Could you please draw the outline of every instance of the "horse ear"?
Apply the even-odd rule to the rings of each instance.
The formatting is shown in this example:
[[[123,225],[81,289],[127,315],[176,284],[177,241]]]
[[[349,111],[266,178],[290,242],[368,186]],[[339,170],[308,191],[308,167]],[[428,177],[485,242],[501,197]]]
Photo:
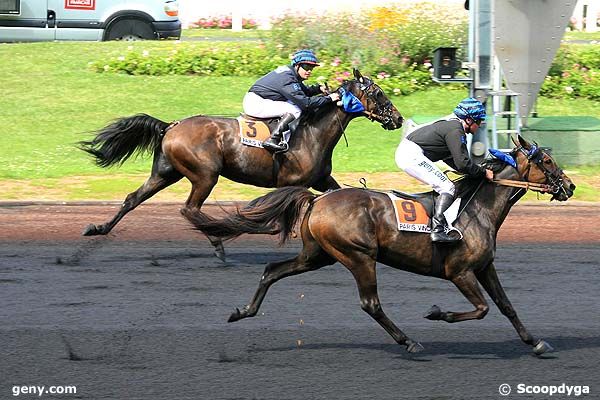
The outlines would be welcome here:
[[[526,149],[530,149],[531,148],[531,144],[524,139],[521,135],[518,135],[518,139],[520,143],[521,146]]]
[[[353,68],[353,72],[355,79],[356,79],[361,83],[363,83],[363,77],[359,70],[357,68]]]

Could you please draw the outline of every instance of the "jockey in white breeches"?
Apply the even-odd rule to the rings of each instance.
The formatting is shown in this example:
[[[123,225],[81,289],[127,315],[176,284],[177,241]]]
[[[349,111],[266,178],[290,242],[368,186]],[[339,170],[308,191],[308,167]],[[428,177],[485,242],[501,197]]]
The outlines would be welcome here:
[[[411,176],[431,186],[439,195],[436,201],[434,213],[432,220],[432,242],[454,242],[458,240],[447,235],[448,225],[443,214],[454,201],[455,189],[453,182],[433,163],[442,160],[457,171],[474,176],[485,176],[489,179],[493,179],[493,172],[475,164],[470,158],[466,147],[467,141],[466,133],[475,133],[486,117],[485,108],[482,103],[473,98],[467,98],[460,102],[454,111],[453,115],[421,127],[409,133],[402,141],[396,150],[395,159],[398,166]]]
[[[327,94],[325,88],[318,85],[305,86],[303,81],[309,78],[314,67],[319,65],[318,60],[313,51],[309,50],[299,50],[294,55],[291,65],[279,67],[256,81],[245,96],[243,102],[244,112],[249,115],[260,118],[282,117],[270,138],[263,143],[263,147],[270,151],[284,151],[287,147],[280,144],[283,132],[287,130],[290,122],[299,117],[302,111],[319,107],[327,103],[339,101],[340,97],[338,93]]]

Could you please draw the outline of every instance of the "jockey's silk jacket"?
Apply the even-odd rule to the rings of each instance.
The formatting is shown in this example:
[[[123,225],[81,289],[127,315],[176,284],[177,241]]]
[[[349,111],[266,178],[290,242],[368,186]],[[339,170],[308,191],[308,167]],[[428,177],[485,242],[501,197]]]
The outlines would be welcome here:
[[[485,175],[485,169],[472,161],[467,150],[467,140],[461,121],[457,119],[452,119],[448,120],[442,120],[422,127],[410,133],[406,138],[420,146],[423,150],[425,156],[432,161],[437,161],[442,160],[451,167],[460,172],[474,176],[481,176]]]
[[[316,108],[332,101],[329,96],[317,96],[321,93],[319,85],[305,86],[301,79],[292,66],[281,66],[262,77],[253,84],[249,90],[263,98],[278,101],[288,101],[296,105],[303,111]]]

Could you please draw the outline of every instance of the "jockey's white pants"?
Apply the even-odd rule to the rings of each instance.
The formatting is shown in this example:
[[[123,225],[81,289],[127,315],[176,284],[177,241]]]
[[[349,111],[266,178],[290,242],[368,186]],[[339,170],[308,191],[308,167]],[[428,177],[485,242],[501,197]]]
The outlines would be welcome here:
[[[436,192],[440,194],[445,193],[455,196],[455,187],[453,183],[435,164],[425,156],[422,148],[414,142],[404,138],[399,145],[395,154],[395,160],[398,167],[404,170],[409,175],[426,184],[431,185]]]
[[[296,119],[301,115],[301,109],[297,106],[291,103],[284,101],[276,101],[263,98],[252,92],[247,92],[243,100],[243,109],[246,114],[259,118],[268,118],[279,117],[287,113],[293,114]]]

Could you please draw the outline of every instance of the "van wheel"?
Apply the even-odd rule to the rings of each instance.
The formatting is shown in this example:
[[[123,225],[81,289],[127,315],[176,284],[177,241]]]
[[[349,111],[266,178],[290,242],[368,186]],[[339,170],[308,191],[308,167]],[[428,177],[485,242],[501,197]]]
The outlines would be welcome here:
[[[105,40],[123,40],[127,41],[140,40],[147,40],[158,39],[158,36],[149,23],[141,20],[131,19],[122,19],[110,25],[105,35]]]

